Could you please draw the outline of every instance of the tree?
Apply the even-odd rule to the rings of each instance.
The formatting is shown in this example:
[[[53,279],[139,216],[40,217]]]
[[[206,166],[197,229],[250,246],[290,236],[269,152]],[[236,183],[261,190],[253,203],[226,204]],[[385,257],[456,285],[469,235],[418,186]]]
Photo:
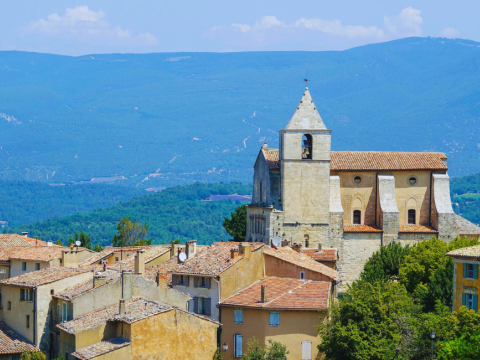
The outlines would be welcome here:
[[[417,319],[420,314],[420,307],[416,305],[403,286],[396,282],[382,282],[371,283],[363,281],[357,281],[350,286],[343,297],[331,305],[329,312],[329,321],[320,324],[318,328],[322,342],[318,347],[319,351],[324,353],[328,359],[356,360],[365,359],[379,360],[388,359],[405,359],[409,358],[418,351],[415,334]]]
[[[230,218],[226,217],[224,219],[223,225],[228,234],[233,237],[233,241],[238,242],[245,241],[246,233],[246,220],[247,222],[246,213],[246,205],[241,205],[235,209],[235,211],[231,213]]]
[[[265,360],[266,352],[266,350],[261,347],[258,340],[254,337],[253,337],[248,340],[247,345],[247,352],[242,356],[242,360]]]
[[[286,355],[290,353],[287,350],[286,346],[279,342],[276,342],[271,339],[268,340],[269,344],[268,346],[267,344],[267,353],[265,359],[266,360],[285,360],[287,359]]]
[[[223,355],[221,349],[217,347],[217,348],[214,354],[213,359],[214,360],[223,360]]]
[[[132,221],[130,217],[123,217],[117,225],[117,229],[118,233],[114,236],[112,240],[112,244],[114,247],[137,246],[151,245],[152,239],[146,239],[149,232],[149,227],[146,222],[142,223],[136,221]]]
[[[94,245],[93,251],[98,252],[104,251],[102,250],[104,249],[100,243],[98,243]]]
[[[82,231],[81,232],[79,236],[78,232],[75,232],[74,238],[69,237],[69,246],[76,244],[77,241],[80,241],[80,246],[89,249],[91,249],[92,246],[91,239],[89,236]]]
[[[61,246],[63,246],[63,243],[61,239],[58,239],[55,244]]]
[[[473,336],[468,339],[465,334],[460,337],[448,342],[447,341],[437,354],[437,358],[441,360],[474,360],[480,358],[480,331],[477,331]]]
[[[27,350],[21,354],[20,359],[21,360],[46,360],[46,357],[44,353],[40,351],[27,351]]]
[[[360,276],[361,280],[373,283],[377,281],[387,281],[393,277],[398,277],[399,269],[403,263],[406,255],[408,255],[410,251],[410,247],[408,245],[404,247],[399,242],[393,242],[385,246],[381,246],[379,251],[375,252],[364,265],[364,268]]]

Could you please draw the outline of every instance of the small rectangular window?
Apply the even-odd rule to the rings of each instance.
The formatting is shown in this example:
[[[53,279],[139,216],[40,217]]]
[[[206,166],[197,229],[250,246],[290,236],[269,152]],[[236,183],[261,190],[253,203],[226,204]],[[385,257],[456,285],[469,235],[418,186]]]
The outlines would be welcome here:
[[[29,328],[30,326],[30,315],[26,315],[26,327]]]
[[[40,270],[40,263],[36,263],[35,265],[35,269],[36,271]]]
[[[26,262],[22,262],[22,271],[26,271],[26,269],[27,263]]]
[[[7,306],[7,310],[11,310],[11,301],[8,301]]]
[[[416,210],[414,209],[409,209],[408,212],[408,224],[415,225],[416,223]]]
[[[207,281],[205,277],[201,277],[200,280],[200,287],[205,288],[207,287]]]
[[[305,280],[305,271],[300,271],[300,280]]]
[[[19,356],[12,356],[12,360],[19,360]]]
[[[467,274],[466,274],[467,276],[465,277],[470,278],[474,278],[474,265],[472,264],[466,264],[467,270]]]
[[[234,312],[234,323],[237,324],[243,324],[243,309],[235,309]]]
[[[20,289],[20,300],[23,301],[25,300],[25,289]]]
[[[65,302],[63,302],[62,317],[62,322],[65,321],[67,321],[67,303]]]
[[[185,276],[183,275],[179,275],[178,278],[178,285],[185,285]]]
[[[270,326],[275,327],[279,326],[279,312],[270,312]]]
[[[243,355],[243,336],[241,335],[238,334],[234,335],[234,356],[237,358],[241,358]]]
[[[360,225],[361,223],[361,211],[359,210],[354,210],[353,213],[353,224],[356,225]]]
[[[115,257],[115,262],[118,262],[119,260],[119,258],[117,257]]]

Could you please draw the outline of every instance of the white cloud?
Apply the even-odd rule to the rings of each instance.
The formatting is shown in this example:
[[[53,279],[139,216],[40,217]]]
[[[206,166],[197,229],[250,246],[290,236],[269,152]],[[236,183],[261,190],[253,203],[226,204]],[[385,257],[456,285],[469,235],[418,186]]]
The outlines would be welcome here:
[[[446,27],[441,31],[440,36],[443,37],[450,38],[454,38],[458,37],[460,33],[457,29],[449,27]]]
[[[250,26],[246,24],[234,24],[236,23],[232,24],[232,27],[237,28],[242,32],[249,32],[251,30],[251,26]],[[219,30],[218,26],[215,30]]]
[[[411,7],[407,7],[401,11],[399,15],[391,17],[384,16],[385,29],[394,36],[397,37],[419,36],[422,34],[422,30],[421,26],[423,22],[421,15],[421,11],[417,9]]]
[[[340,20],[328,21],[316,18],[312,19],[308,19],[302,18],[293,23],[292,26],[299,27],[303,26],[307,29],[316,30],[336,36],[351,38],[356,38],[360,37],[365,38],[384,38],[385,35],[383,30],[378,28],[375,26],[368,26],[370,27],[363,26],[343,25]]]
[[[105,14],[102,10],[96,11],[91,10],[86,6],[79,6],[72,9],[67,8],[64,15],[60,16],[55,13],[48,15],[47,19],[40,19],[37,21],[33,21],[27,26],[22,31],[27,34],[38,34],[53,37],[60,37],[72,39],[83,42],[90,43],[118,45],[126,45],[149,46],[158,44],[158,40],[155,36],[149,33],[141,33],[135,36],[130,29],[123,29],[119,26],[112,26],[105,18]]]

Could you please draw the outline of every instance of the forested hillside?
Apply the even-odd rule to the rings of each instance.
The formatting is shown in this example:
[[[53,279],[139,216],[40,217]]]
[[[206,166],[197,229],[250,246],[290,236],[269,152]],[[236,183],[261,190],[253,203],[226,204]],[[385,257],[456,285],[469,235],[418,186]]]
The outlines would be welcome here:
[[[133,220],[147,222],[150,227],[150,236],[153,240],[152,244],[167,243],[172,239],[185,240],[197,239],[199,244],[210,244],[215,241],[226,240],[230,238],[222,226],[224,217],[229,215],[240,203],[228,200],[201,202],[213,195],[221,195],[236,194],[247,195],[252,193],[252,186],[239,183],[226,184],[222,183],[210,184],[196,183],[192,185],[172,187],[160,192],[137,197],[110,207],[87,213],[82,213],[58,218],[5,230],[4,232],[12,232],[19,233],[23,231],[28,231],[30,236],[54,240],[61,239],[65,243],[77,231],[85,231],[92,239],[92,243],[101,243],[105,245],[110,245],[113,236],[116,232],[116,226],[121,218],[131,216]]]
[[[451,191],[453,208],[455,212],[461,215],[470,221],[476,224],[480,224],[480,173],[457,178],[451,179]]]
[[[261,145],[266,139],[270,147],[278,147],[278,131],[286,125],[302,95],[306,68],[311,79],[309,87],[317,107],[327,127],[332,130],[332,150],[439,151],[447,153],[451,177],[480,172],[479,119],[480,43],[458,39],[426,38],[407,38],[343,51],[305,52],[107,54],[73,57],[21,52],[0,51],[0,178],[38,180],[52,182],[65,182],[107,176],[126,176],[125,182],[147,187],[171,186],[195,181],[252,181],[252,167]]]
[[[102,184],[91,184],[60,186],[52,186],[41,182],[0,180],[0,221],[6,221],[12,227],[82,212],[89,212],[95,209],[104,208],[146,193],[145,191],[136,188]]]

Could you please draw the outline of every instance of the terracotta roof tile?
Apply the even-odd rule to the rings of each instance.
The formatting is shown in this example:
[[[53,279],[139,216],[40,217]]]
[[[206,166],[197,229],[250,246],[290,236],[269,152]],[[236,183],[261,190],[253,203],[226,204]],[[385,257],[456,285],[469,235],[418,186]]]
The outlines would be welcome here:
[[[244,307],[271,310],[322,310],[327,309],[329,302],[331,283],[324,281],[314,281],[310,280],[304,281],[296,279],[267,277],[253,284],[221,302],[219,306]],[[261,302],[261,289],[262,285],[267,285],[267,303]]]
[[[26,248],[22,251],[15,254],[10,257],[13,259],[27,260],[50,261],[57,258],[61,258],[64,251],[68,251],[69,248],[58,247],[48,246],[36,246],[32,247]]]
[[[184,263],[174,265],[171,262],[172,268],[172,273],[185,274],[194,274],[216,276],[224,271],[237,262],[243,260],[243,255],[238,255],[235,259],[231,259],[231,250],[239,247],[241,243],[237,242],[216,242],[210,246],[198,249],[195,255],[186,260]],[[253,252],[263,247],[264,243],[250,243]]]
[[[77,285],[68,288],[60,292],[55,294],[54,297],[59,298],[65,300],[71,300],[75,298],[91,291],[95,289],[94,284],[94,279],[92,278]],[[113,270],[108,270],[104,272],[103,271],[96,274],[98,276],[105,277],[105,285],[113,282],[119,280],[121,276],[120,272]]]
[[[29,238],[16,234],[0,234],[0,246],[22,246],[27,247],[33,246],[35,245],[30,242],[26,240]],[[36,239],[28,239],[30,240],[34,240]]]
[[[9,327],[4,323],[0,321],[0,354],[10,354],[14,355],[23,353],[25,351],[39,351],[41,350],[18,334]]]
[[[306,255],[317,261],[336,261],[337,259],[337,249],[331,248],[319,250],[317,249],[312,249],[306,248],[301,250],[301,252]]]
[[[91,270],[83,269],[68,268],[62,267],[52,266],[47,268],[14,277],[0,281],[0,285],[8,285],[28,287],[35,287],[46,284],[50,283],[80,274],[85,273]]]
[[[334,171],[376,171],[385,170],[389,171],[402,170],[446,170],[448,169],[444,161],[446,157],[444,153],[428,152],[390,152],[368,151],[332,151],[330,169]],[[279,149],[263,149],[265,158],[269,163],[271,168],[279,168]]]
[[[423,225],[400,225],[399,228],[399,232],[402,233],[430,233],[434,234],[439,232],[433,228],[434,227]]]
[[[446,254],[447,256],[458,257],[475,258],[480,261],[480,245],[476,245],[474,246],[468,247],[454,250],[449,252]]]
[[[457,233],[457,234],[462,235],[476,235],[480,234],[480,227],[462,217],[463,216],[455,215],[455,225]]]
[[[346,224],[348,225],[344,225],[344,232],[348,232],[367,233],[371,232],[375,233],[379,233],[383,232],[382,230],[375,226],[367,225],[352,225]]]
[[[88,360],[105,354],[119,349],[130,345],[130,341],[121,337],[117,337],[112,339],[101,341],[85,347],[78,349],[71,354],[76,358],[82,360]]]
[[[272,256],[279,259],[296,265],[303,268],[322,274],[334,280],[338,280],[339,276],[338,272],[314,260],[310,257],[302,253],[297,252],[289,247],[281,247],[277,249],[265,247],[264,253],[267,255]]]

